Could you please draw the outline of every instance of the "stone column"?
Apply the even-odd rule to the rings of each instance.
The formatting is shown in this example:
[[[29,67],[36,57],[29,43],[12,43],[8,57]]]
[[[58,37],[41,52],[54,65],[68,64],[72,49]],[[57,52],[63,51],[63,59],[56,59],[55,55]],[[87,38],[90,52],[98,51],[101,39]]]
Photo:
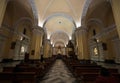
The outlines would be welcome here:
[[[53,53],[52,55],[53,48],[51,44],[50,45],[50,49],[49,47],[50,53],[50,57],[52,57]]]
[[[50,50],[50,41],[46,39],[45,41],[44,48],[44,58],[49,58],[50,56],[50,52],[49,54]]]
[[[78,30],[77,35],[78,33],[78,59],[82,59],[87,60],[89,59],[88,52],[88,45],[87,36],[87,32],[86,28],[82,27],[78,28],[80,29],[76,29]]]
[[[75,49],[75,53],[79,59],[78,52],[78,37],[79,33],[77,28],[75,31],[75,40],[76,38],[75,43],[76,41]]]
[[[111,4],[112,8],[115,21],[117,29],[119,36],[120,39],[120,0],[110,0],[111,2]]]
[[[112,41],[110,40],[108,41],[107,42],[108,54],[106,58],[108,60],[114,60],[114,57],[113,59],[114,55],[113,52],[113,48]]]
[[[33,59],[40,59],[40,55],[41,53],[40,52],[42,45],[41,43],[43,42],[41,41],[43,36],[43,30],[41,30],[41,28],[37,26],[33,29],[32,41],[31,39],[32,43],[31,48],[30,57],[28,58]]]
[[[7,6],[8,0],[0,0],[0,28],[4,17],[5,11]]]

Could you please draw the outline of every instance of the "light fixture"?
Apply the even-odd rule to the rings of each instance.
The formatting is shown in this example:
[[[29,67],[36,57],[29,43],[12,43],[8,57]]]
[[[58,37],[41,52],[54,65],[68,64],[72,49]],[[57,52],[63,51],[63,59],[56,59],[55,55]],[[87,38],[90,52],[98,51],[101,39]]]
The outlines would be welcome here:
[[[99,39],[97,39],[97,42],[99,42]]]
[[[73,39],[71,38],[73,37],[69,36],[69,40]]]
[[[43,22],[39,21],[38,26],[43,27]]]
[[[20,35],[20,41],[24,40],[23,39],[22,35],[21,37]]]

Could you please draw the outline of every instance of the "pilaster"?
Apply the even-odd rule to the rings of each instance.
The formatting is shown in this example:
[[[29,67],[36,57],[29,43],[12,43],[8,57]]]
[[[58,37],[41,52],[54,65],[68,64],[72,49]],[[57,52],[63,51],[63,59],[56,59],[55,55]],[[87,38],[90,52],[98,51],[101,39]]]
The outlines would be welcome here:
[[[40,59],[41,54],[40,56],[41,53],[40,53],[42,45],[42,40],[44,32],[43,31],[40,27],[36,26],[33,28],[33,30],[32,41],[31,39],[32,43],[31,48],[30,57],[28,58],[33,59]]]
[[[82,59],[87,60],[89,59],[88,52],[88,47],[87,34],[87,28],[86,28],[82,26],[81,27],[77,29],[78,40],[77,38],[78,42],[78,59]]]
[[[7,6],[8,0],[0,0],[0,28],[4,17],[5,11]]]
[[[110,0],[113,12],[113,13],[115,20],[116,25],[119,36],[120,39],[120,18],[119,20],[120,16],[120,6],[119,8],[120,4],[120,0]]]

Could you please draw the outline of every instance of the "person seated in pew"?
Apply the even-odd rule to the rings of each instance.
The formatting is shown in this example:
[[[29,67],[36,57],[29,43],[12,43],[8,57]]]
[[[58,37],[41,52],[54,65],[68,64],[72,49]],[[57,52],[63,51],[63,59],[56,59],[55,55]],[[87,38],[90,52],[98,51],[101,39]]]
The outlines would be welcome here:
[[[100,73],[100,75],[96,78],[95,83],[119,83],[118,80],[119,79],[117,79],[113,76],[112,76],[108,70],[109,69],[104,68],[101,68]]]

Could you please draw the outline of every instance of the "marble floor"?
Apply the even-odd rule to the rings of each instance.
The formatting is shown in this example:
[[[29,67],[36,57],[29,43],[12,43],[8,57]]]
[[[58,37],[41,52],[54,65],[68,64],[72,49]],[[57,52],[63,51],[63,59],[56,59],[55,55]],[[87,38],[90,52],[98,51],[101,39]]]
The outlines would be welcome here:
[[[45,75],[40,83],[77,83],[76,79],[74,78],[72,74],[68,69],[63,62],[63,61],[58,59],[57,61],[56,59],[56,61],[52,67],[46,75]]]

